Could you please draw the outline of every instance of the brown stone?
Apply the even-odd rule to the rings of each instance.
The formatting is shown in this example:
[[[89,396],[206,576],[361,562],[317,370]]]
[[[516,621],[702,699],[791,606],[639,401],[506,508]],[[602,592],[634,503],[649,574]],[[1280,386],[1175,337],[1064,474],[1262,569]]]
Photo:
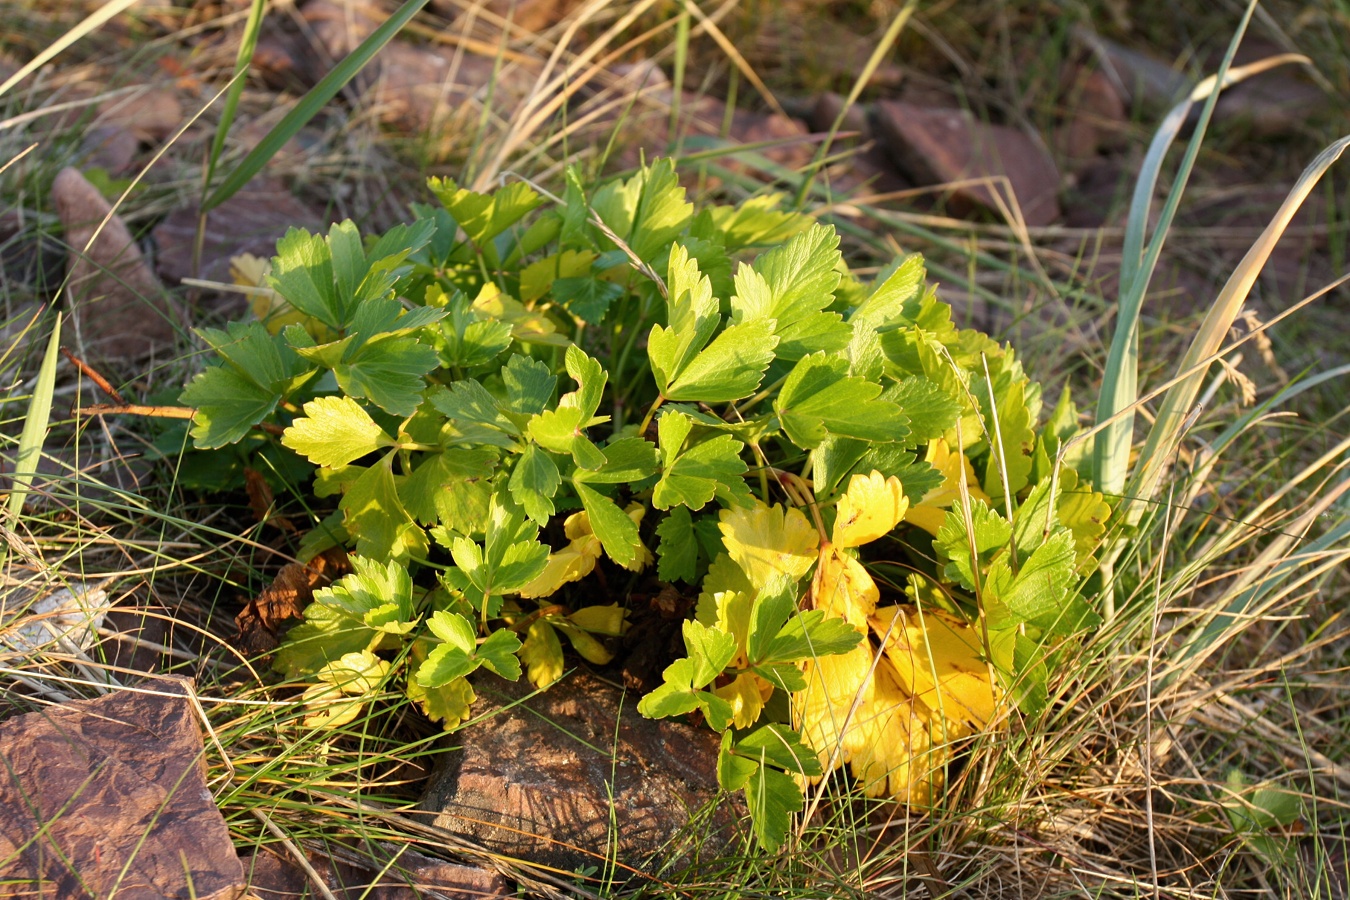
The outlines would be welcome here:
[[[435,816],[435,826],[466,836],[498,853],[570,871],[589,866],[603,866],[608,857],[641,871],[649,864],[667,865],[673,857],[688,861],[689,848],[666,846],[689,825],[691,814],[717,796],[715,771],[719,740],[711,731],[668,720],[652,721],[637,713],[637,698],[590,674],[576,672],[537,696],[511,706],[532,692],[530,684],[485,677],[475,684],[480,696],[474,715],[492,714],[480,723],[456,732],[453,741],[460,745],[435,772],[420,806]],[[732,836],[734,817],[732,803],[723,803],[693,845],[703,857],[715,856]]]
[[[111,205],[79,171],[68,167],[57,174],[52,190],[52,200],[62,224],[70,251],[68,262],[68,290],[78,342],[87,360],[137,359],[172,346],[179,326],[186,320],[177,303],[164,292],[119,215],[108,218]]]
[[[575,8],[581,5],[577,0],[487,0],[478,4],[480,17],[484,12],[497,19],[509,20],[522,31],[537,33],[558,23]],[[463,0],[432,0],[431,7],[437,14],[453,19],[463,14],[469,4]]]
[[[208,280],[229,283],[230,256],[248,253],[268,260],[274,255],[276,242],[292,226],[315,232],[325,227],[324,217],[294,196],[276,179],[264,176],[257,178],[208,214],[199,277]],[[170,283],[192,276],[193,245],[198,225],[199,212],[193,207],[175,210],[152,233],[158,247],[157,262],[159,273]]]
[[[306,860],[323,881],[326,888],[339,900],[416,900],[429,896],[440,896],[456,900],[488,900],[515,896],[515,892],[500,874],[476,867],[435,860],[413,852],[403,852],[390,867],[381,860],[379,865],[359,866],[306,851]],[[315,895],[313,880],[293,858],[265,850],[244,857],[242,861],[251,895],[259,900],[278,900]]]
[[[105,125],[91,128],[82,142],[82,148],[84,152],[83,162],[87,168],[101,168],[111,175],[120,175],[130,171],[140,148],[140,141],[132,131],[119,125]]]
[[[182,125],[185,117],[181,102],[173,91],[161,88],[152,88],[145,91],[116,96],[105,101],[99,108],[96,123],[100,125],[119,127],[129,130],[139,141],[147,143],[158,143],[168,138]]]
[[[1126,138],[1129,120],[1123,97],[1114,84],[1103,72],[1075,66],[1065,78],[1065,96],[1069,112],[1067,120],[1060,129],[1057,137],[1059,150],[1068,164],[1075,169],[1090,163],[1102,152],[1121,148]]]
[[[982,178],[1006,178],[1026,224],[1033,227],[1048,225],[1059,219],[1060,210],[1057,197],[1060,179],[1058,169],[1039,144],[1019,130],[978,121],[969,112],[958,109],[933,109],[882,100],[876,104],[874,118],[878,136],[899,166],[919,183],[936,185]],[[995,189],[1007,204],[1006,189],[987,181],[958,186],[952,191],[957,198],[999,212]]]
[[[78,701],[0,722],[0,879],[9,896],[99,898],[113,895],[140,900],[167,898],[227,900],[243,894],[243,872],[227,827],[206,785],[202,738],[188,693],[191,684],[177,678],[152,681],[156,693],[121,691],[94,700]]]

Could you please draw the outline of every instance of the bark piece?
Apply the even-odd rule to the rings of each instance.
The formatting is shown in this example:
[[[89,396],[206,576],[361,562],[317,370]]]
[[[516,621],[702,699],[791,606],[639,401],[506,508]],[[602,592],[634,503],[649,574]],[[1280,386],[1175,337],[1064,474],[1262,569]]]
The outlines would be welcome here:
[[[609,855],[641,872],[648,866],[689,865],[688,848],[667,846],[690,822],[691,814],[717,795],[715,768],[719,743],[714,733],[668,720],[652,721],[636,712],[637,698],[588,673],[575,673],[535,697],[511,707],[533,689],[524,679],[515,683],[486,678],[479,681],[474,714],[496,713],[478,724],[456,732],[454,739],[463,749],[454,751],[434,774],[420,805],[435,816],[435,825],[466,836],[499,853],[566,870],[602,865]],[[724,802],[692,843],[702,856],[716,856],[733,834],[735,814],[732,805]]]
[[[172,346],[185,317],[177,303],[165,293],[120,216],[107,217],[112,206],[78,170],[67,167],[57,174],[52,190],[52,200],[62,224],[70,251],[68,262],[68,292],[73,308],[73,317],[87,360],[135,360]]]
[[[875,104],[875,125],[879,136],[898,165],[920,183],[937,184],[982,178],[1005,177],[1028,226],[1047,226],[1058,219],[1060,212],[1057,196],[1060,184],[1059,170],[1038,143],[1020,131],[979,121],[968,112],[960,109],[935,109],[885,101]],[[956,187],[953,194],[961,200],[998,211],[995,189],[1008,202],[1004,189],[986,181]]]
[[[202,739],[183,679],[162,679],[154,682],[158,693],[119,692],[11,718],[0,726],[0,883],[20,895],[76,898],[118,896],[134,900],[195,897],[226,900],[243,894],[243,873],[226,825],[206,787]]]

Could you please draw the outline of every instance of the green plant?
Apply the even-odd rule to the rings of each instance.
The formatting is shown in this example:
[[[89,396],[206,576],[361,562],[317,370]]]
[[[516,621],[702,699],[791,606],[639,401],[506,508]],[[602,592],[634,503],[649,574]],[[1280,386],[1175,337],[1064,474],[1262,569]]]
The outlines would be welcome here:
[[[592,663],[612,658],[602,639],[623,633],[626,612],[617,604],[577,606],[564,586],[588,576],[603,557],[634,573],[655,562],[660,581],[701,587],[696,617],[683,626],[687,653],[638,708],[652,717],[697,713],[724,736],[719,776],[724,788],[745,790],[759,839],[775,848],[803,799],[797,783],[848,762],[870,792],[928,804],[956,741],[1005,723],[1014,703],[1035,714],[1057,651],[1098,620],[1079,595],[1111,508],[1068,468],[1052,480],[1052,462],[1079,425],[1066,391],[1038,432],[1042,398],[1008,347],[954,325],[913,255],[865,286],[846,270],[833,229],[777,208],[777,197],[694,211],[669,161],[662,161],[589,193],[574,173],[554,207],[524,182],[485,195],[432,179],[440,207],[415,206],[416,221],[365,240],[349,221],[320,236],[293,230],[279,243],[256,320],[198,332],[217,357],[184,391],[195,447],[209,451],[245,440],[298,455],[314,468],[313,505],[340,498],[302,540],[302,558],[337,544],[354,548],[353,572],[320,593],[277,653],[276,669],[305,682],[315,724],[348,722],[389,678],[448,728],[467,718],[475,694],[465,677],[479,668],[546,686],[563,672],[560,632]],[[883,541],[901,559],[903,603],[880,607],[880,591],[863,563]],[[568,544],[554,549],[539,538],[559,524]]]

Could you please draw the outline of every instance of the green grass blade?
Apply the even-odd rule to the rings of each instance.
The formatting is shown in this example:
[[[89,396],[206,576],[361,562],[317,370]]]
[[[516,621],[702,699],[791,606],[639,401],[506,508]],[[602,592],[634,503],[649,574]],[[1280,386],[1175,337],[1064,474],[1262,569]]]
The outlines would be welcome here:
[[[1185,375],[1168,390],[1140,456],[1140,461],[1126,488],[1127,500],[1121,505],[1129,522],[1137,522],[1157,487],[1183,435],[1184,428],[1209,367],[1205,363],[1217,352],[1268,258],[1295,215],[1326,172],[1350,146],[1350,135],[1331,144],[1306,168],[1273,218],[1232,274],[1202,323],[1178,370]]]
[[[216,165],[223,150],[226,137],[233,123],[239,101],[245,85],[245,76],[254,56],[266,8],[266,0],[252,0],[237,56],[231,84],[225,97],[219,121],[207,161],[207,172],[204,182],[204,188],[209,187]]]
[[[1187,98],[1172,109],[1164,119],[1150,144],[1133,194],[1124,237],[1116,328],[1105,368],[1097,409],[1097,422],[1106,422],[1125,412],[1100,431],[1094,443],[1093,478],[1096,487],[1109,495],[1119,494],[1126,480],[1133,433],[1134,414],[1129,411],[1138,401],[1138,324],[1144,298],[1221,90],[1282,63],[1308,60],[1296,55],[1282,55],[1234,69],[1229,68],[1256,4],[1252,3],[1240,24],[1217,73],[1199,83]],[[1203,100],[1205,104],[1150,241],[1145,242],[1152,201],[1166,156],[1196,103]]]
[[[60,355],[61,316],[59,312],[56,317],[35,386],[18,444],[10,493],[8,500],[8,511],[13,519],[21,514],[24,503],[38,469],[38,464],[47,432],[53,400],[57,365]]]
[[[138,0],[111,0],[77,24],[2,83],[0,83],[0,96],[4,95],[15,85],[54,58],[66,49],[100,28],[113,18],[135,4]]]
[[[408,0],[323,78],[254,148],[226,177],[202,205],[203,211],[209,211],[231,197],[260,172],[272,157],[346,85],[369,64],[376,55],[430,0]]]

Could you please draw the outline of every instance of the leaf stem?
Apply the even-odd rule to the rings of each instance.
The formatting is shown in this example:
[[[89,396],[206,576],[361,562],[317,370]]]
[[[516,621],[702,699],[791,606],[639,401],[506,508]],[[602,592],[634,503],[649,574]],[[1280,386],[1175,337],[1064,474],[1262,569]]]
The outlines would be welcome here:
[[[638,430],[638,436],[644,436],[656,412],[659,408],[667,399],[663,394],[658,394],[658,396],[652,404],[644,417]]]

